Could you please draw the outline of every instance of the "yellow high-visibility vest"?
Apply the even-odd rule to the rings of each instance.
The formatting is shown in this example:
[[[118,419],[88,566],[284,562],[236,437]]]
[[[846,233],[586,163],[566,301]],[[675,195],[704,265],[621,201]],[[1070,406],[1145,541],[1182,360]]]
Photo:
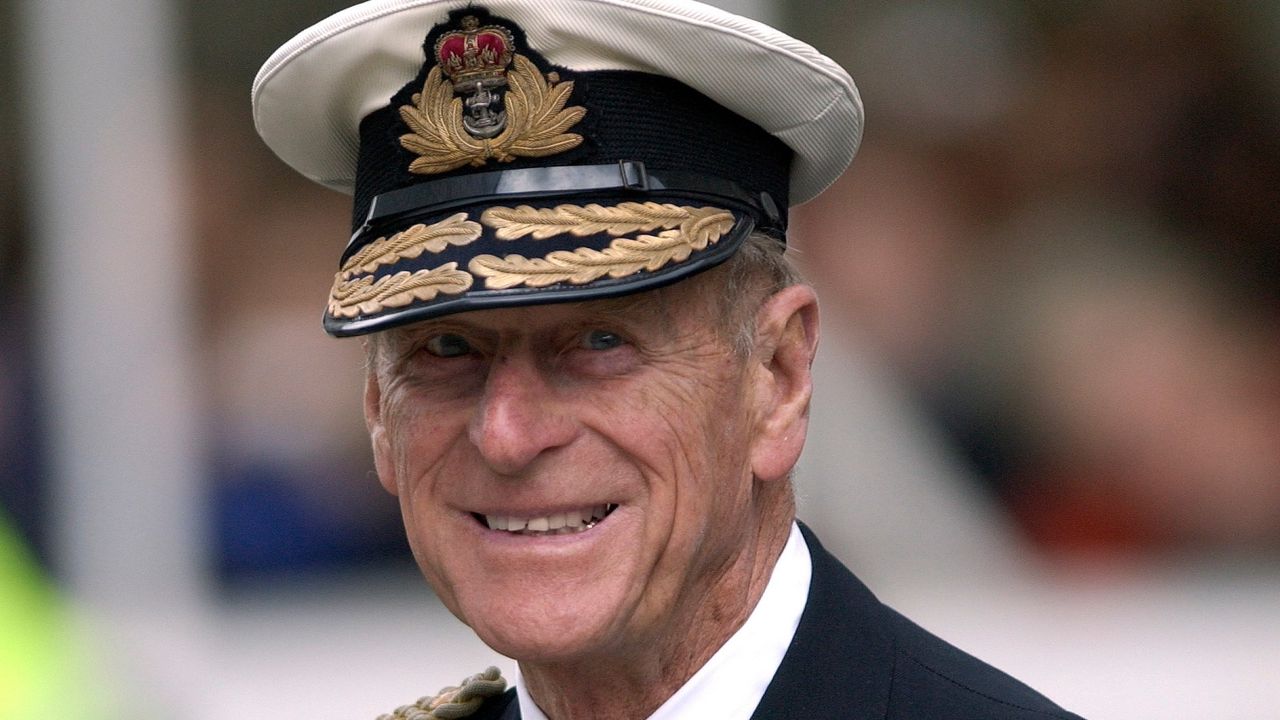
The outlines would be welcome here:
[[[101,695],[102,685],[90,681],[88,661],[65,607],[55,588],[44,575],[20,537],[0,513],[0,718],[7,720],[34,720],[59,717],[102,719],[112,716],[111,701]]]

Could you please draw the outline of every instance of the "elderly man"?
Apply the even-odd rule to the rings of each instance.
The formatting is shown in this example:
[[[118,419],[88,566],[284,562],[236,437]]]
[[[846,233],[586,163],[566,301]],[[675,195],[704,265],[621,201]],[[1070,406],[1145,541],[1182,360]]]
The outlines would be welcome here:
[[[849,164],[861,135],[862,107],[849,76],[813,49],[766,26],[697,3],[672,0],[493,0],[482,7],[441,0],[374,0],[341,13],[300,34],[268,60],[254,85],[255,122],[269,145],[303,175],[355,195],[353,232],[331,290],[324,326],[334,336],[366,335],[369,361],[364,407],[380,481],[399,500],[407,533],[421,570],[447,607],[495,650],[520,661],[513,692],[493,672],[397,711],[394,717],[575,718],[1073,718],[1028,688],[936,639],[882,605],[796,521],[790,474],[803,447],[818,329],[817,299],[783,257],[788,206],[821,193]]]

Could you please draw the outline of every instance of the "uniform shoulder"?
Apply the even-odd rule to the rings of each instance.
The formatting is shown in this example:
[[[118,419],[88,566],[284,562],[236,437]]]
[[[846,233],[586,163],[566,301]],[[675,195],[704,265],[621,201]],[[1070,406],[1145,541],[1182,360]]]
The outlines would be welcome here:
[[[1081,720],[1078,716],[1065,710],[1017,679],[938,638],[890,608],[886,608],[896,651],[890,705],[890,718],[970,718],[986,720]]]

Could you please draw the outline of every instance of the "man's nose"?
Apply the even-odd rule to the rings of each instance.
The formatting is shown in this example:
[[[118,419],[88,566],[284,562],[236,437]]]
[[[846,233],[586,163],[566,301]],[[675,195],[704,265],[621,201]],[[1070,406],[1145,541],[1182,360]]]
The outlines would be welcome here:
[[[489,467],[499,475],[514,475],[523,471],[543,453],[569,444],[577,434],[578,426],[568,412],[565,404],[542,370],[531,359],[515,356],[499,356],[494,358],[490,367],[483,396],[471,419],[468,429],[469,437]]]

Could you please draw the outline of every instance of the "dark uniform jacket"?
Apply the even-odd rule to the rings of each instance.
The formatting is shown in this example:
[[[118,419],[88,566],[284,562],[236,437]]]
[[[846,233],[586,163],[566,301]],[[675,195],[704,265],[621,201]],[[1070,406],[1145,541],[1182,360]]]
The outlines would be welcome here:
[[[751,720],[1022,720],[1079,719],[1020,682],[930,634],[881,602],[847,569],[820,545],[812,531],[801,525],[814,565],[807,602],[794,639]],[[520,713],[513,689],[486,702],[472,718],[488,720],[519,720]]]

